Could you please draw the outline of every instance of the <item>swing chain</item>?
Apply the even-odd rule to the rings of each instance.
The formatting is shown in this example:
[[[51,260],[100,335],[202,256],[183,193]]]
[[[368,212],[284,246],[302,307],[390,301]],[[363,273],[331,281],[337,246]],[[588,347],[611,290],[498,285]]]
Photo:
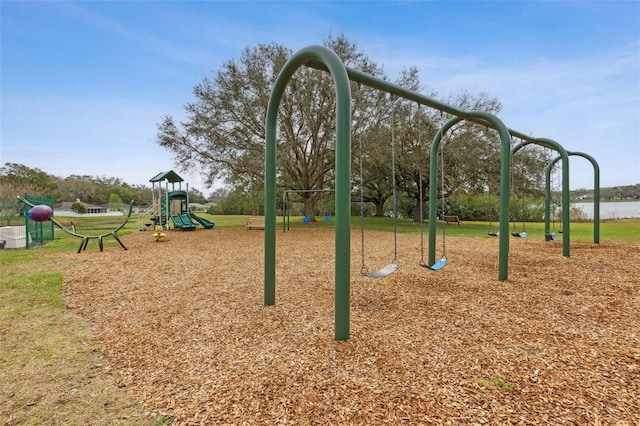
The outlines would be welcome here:
[[[445,230],[446,226],[445,213],[445,193],[444,182],[445,184],[444,175],[444,147],[442,143],[440,147],[441,173],[441,208],[443,225],[442,228],[442,259],[446,259],[446,245]]]
[[[360,216],[361,238],[361,270],[362,274],[370,277],[377,278],[383,277],[391,273],[397,269],[399,264],[397,257],[397,204],[395,166],[395,120],[396,116],[394,109],[393,114],[393,123],[391,129],[392,178],[393,192],[392,198],[393,206],[394,240],[394,258],[387,266],[373,273],[369,273],[368,269],[365,264],[364,228],[364,188],[363,165],[364,144],[362,135],[360,135],[359,145],[360,147],[360,162],[359,166],[360,178]]]
[[[420,232],[420,248],[421,254],[420,265],[424,267],[428,265],[427,264],[424,259],[424,218],[423,179],[424,157],[421,135],[420,105],[418,102],[416,114],[417,116],[418,138],[418,145],[420,154],[419,161],[419,210]]]
[[[396,122],[395,115],[395,109],[393,113],[392,138],[391,142],[392,160],[392,187],[393,191],[392,194],[393,216],[394,238],[394,257],[391,264],[398,264],[397,253],[397,204],[396,185],[395,144],[395,126]]]
[[[363,166],[363,151],[364,151],[362,135],[359,135],[359,146],[360,150],[359,167],[360,189],[360,217],[361,239],[361,272],[364,276],[368,273],[368,269],[365,264],[365,249],[364,226],[364,189]]]

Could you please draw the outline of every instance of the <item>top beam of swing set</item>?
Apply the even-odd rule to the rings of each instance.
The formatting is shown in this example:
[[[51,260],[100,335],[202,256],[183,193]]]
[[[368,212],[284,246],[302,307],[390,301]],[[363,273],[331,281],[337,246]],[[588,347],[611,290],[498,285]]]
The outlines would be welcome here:
[[[469,121],[492,128],[499,133],[505,129],[510,137],[515,137],[522,141],[511,153],[510,158],[506,160],[506,146],[504,137],[501,133],[501,193],[510,193],[510,175],[505,177],[505,168],[510,169],[513,156],[519,149],[529,144],[533,144],[554,150],[559,153],[563,166],[563,177],[562,194],[563,200],[568,202],[569,196],[569,168],[567,151],[556,141],[546,138],[534,138],[516,130],[504,127],[503,123],[493,115],[480,111],[465,111],[445,103],[357,70],[344,66],[349,79],[368,86],[455,116],[451,125],[445,124],[434,140],[432,147],[432,159],[434,152],[437,156],[440,140],[445,132],[456,123],[463,120]],[[501,198],[500,204],[499,247],[499,281],[508,279],[508,252],[509,248],[508,221],[509,200]],[[565,234],[563,238],[563,256],[570,257],[570,247],[569,212],[563,215],[563,220],[569,233]],[[429,249],[428,262],[432,265],[435,261],[435,232],[430,225],[429,232]],[[319,70],[328,71],[322,62],[311,60],[305,65]],[[430,212],[436,206],[430,203]],[[437,172],[430,177],[437,179]],[[433,169],[433,163],[429,169]]]
[[[332,76],[335,87],[336,101],[335,200],[335,340],[348,340],[350,333],[350,217],[351,191],[351,91],[349,79],[366,85],[450,114],[462,120],[468,120],[496,129],[501,138],[501,158],[499,268],[498,280],[503,281],[508,278],[510,172],[511,164],[511,136],[537,144],[540,140],[507,128],[502,121],[492,114],[480,111],[465,111],[383,80],[345,66],[338,56],[328,48],[316,45],[304,48],[295,53],[283,66],[274,83],[268,105],[265,126],[265,241],[264,292],[265,305],[275,305],[276,205],[276,186],[277,120],[280,103],[287,85],[297,69],[304,65],[328,72]]]

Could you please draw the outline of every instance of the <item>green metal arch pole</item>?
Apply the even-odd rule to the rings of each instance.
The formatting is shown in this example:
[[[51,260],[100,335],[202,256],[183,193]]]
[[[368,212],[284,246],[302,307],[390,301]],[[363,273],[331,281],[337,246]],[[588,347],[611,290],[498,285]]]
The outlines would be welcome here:
[[[594,243],[599,244],[600,242],[600,172],[599,165],[595,158],[585,153],[581,152],[573,151],[569,155],[578,156],[584,158],[592,164],[594,171],[594,231],[593,229],[594,237]]]
[[[511,136],[507,128],[502,121],[492,114],[481,111],[468,111],[461,117],[455,117],[447,121],[437,133],[431,145],[429,203],[429,241],[428,260],[431,265],[435,264],[436,236],[437,191],[438,173],[437,163],[438,159],[438,151],[443,134],[458,122],[465,120],[478,121],[485,125],[489,125],[498,131],[501,143],[501,166],[499,236],[499,269],[498,278],[500,282],[508,279],[509,229],[509,209],[511,154]]]
[[[594,170],[594,213],[593,218],[594,222],[593,237],[594,243],[599,244],[600,242],[600,172],[599,165],[593,157],[583,152],[567,151],[568,156],[577,156],[582,157],[591,162]],[[549,223],[551,193],[551,186],[550,182],[551,178],[551,172],[554,166],[562,157],[558,156],[547,165],[546,172],[545,201],[545,233],[549,233],[550,228]],[[563,214],[565,210],[569,213],[569,209],[563,206]]]
[[[343,63],[334,52],[323,46],[309,46],[295,53],[285,64],[276,79],[268,105],[266,122],[265,165],[265,252],[264,289],[265,305],[275,305],[276,207],[276,153],[277,121],[279,106],[287,84],[296,70],[300,67],[314,61],[322,63],[330,73],[335,84],[336,100],[336,120],[335,189],[336,193],[335,210],[336,219],[335,232],[335,340],[348,340],[350,333],[350,219],[351,165],[351,96],[349,78]]]
[[[514,146],[512,150],[512,156],[522,148],[530,144],[541,146],[557,151],[562,161],[562,195],[563,205],[569,205],[570,196],[569,187],[569,168],[568,153],[558,142],[545,138],[537,138],[530,141],[524,141]],[[563,209],[562,219],[563,227],[563,255],[566,257],[570,257],[570,213],[567,209]],[[545,233],[547,233],[547,228],[545,225]]]
[[[551,207],[551,172],[554,166],[562,157],[558,156],[548,164],[545,170],[545,223],[544,227],[545,231],[545,237],[551,233],[550,225]]]

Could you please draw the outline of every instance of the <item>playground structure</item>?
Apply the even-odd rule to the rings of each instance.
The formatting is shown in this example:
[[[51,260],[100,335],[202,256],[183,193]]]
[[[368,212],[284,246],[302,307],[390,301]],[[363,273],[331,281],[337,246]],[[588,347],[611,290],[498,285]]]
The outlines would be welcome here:
[[[509,128],[495,115],[482,111],[465,111],[365,73],[346,67],[334,52],[324,46],[309,46],[298,51],[286,62],[275,81],[269,101],[266,120],[265,164],[265,240],[264,305],[275,305],[276,204],[276,158],[277,122],[280,103],[286,87],[295,71],[303,65],[331,73],[334,82],[336,99],[335,208],[335,340],[348,340],[350,333],[350,255],[351,139],[351,95],[350,80],[435,109],[453,116],[437,133],[431,145],[430,170],[430,182],[438,182],[438,172],[437,161],[441,139],[448,130],[460,121],[467,120],[497,130],[500,142],[500,199],[499,224],[498,281],[508,280],[511,173],[512,158],[518,147],[512,147],[512,137],[522,140],[521,146],[531,143],[549,148],[558,152],[562,160],[563,205],[569,206],[569,168],[567,151],[559,144],[551,139],[535,138]],[[437,185],[430,185],[429,208],[429,232],[428,265],[436,266],[436,243]],[[563,254],[568,257],[570,253],[570,235],[568,209],[563,209]]]
[[[162,172],[150,179],[152,186],[152,195],[153,215],[151,219],[157,234],[157,226],[160,226],[167,230],[170,230],[170,220],[173,225],[174,229],[179,229],[183,231],[192,231],[201,226],[205,229],[211,229],[215,227],[215,223],[205,218],[201,217],[190,211],[189,207],[188,190],[188,182],[184,191],[181,186],[184,181],[178,174],[173,171],[168,172]],[[165,185],[163,195],[163,181]],[[160,240],[157,235],[155,240]],[[169,190],[169,184],[171,184],[171,190]],[[178,188],[174,187],[177,182]]]
[[[131,200],[129,207],[129,212],[121,224],[109,232],[97,235],[85,235],[79,234],[74,231],[67,228],[51,216],[46,220],[54,224],[66,233],[75,237],[83,239],[82,240],[76,253],[86,250],[89,240],[94,239],[98,241],[100,251],[102,252],[104,248],[104,244],[103,240],[105,237],[112,236],[125,251],[127,248],[116,233],[123,228],[129,220],[131,216],[133,208],[133,200]],[[25,206],[29,206],[30,208],[35,209],[42,205],[37,205],[28,200],[24,197],[18,196],[18,198]]]

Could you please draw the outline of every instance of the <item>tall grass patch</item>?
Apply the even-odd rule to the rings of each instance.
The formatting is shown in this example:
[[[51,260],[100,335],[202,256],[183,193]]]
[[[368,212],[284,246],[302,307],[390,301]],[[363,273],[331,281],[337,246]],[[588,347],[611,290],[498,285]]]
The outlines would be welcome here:
[[[63,278],[60,259],[31,250],[12,251],[4,250],[0,254],[0,263],[4,272],[0,275],[0,384],[0,424],[11,425],[60,424],[99,424],[138,425],[151,423],[144,415],[143,408],[133,403],[131,395],[118,387],[115,377],[111,376],[106,362],[90,337],[88,324],[66,309],[61,293]]]

